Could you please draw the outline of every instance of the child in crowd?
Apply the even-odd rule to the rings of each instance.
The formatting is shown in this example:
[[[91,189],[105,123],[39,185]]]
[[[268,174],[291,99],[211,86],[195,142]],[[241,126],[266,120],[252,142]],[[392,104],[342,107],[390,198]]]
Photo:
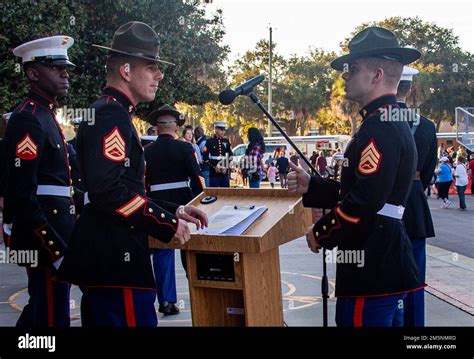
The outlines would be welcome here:
[[[273,162],[271,162],[267,172],[267,177],[268,175],[269,182],[273,190],[276,180],[276,175],[278,172],[278,170]]]

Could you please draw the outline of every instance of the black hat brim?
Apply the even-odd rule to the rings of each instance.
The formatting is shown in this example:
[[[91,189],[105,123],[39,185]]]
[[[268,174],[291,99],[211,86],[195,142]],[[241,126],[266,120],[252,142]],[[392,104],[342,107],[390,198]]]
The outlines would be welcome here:
[[[377,48],[348,54],[341,56],[332,61],[330,65],[334,69],[342,72],[344,68],[344,64],[350,64],[360,58],[369,57],[375,57],[384,55],[393,57],[399,59],[399,62],[405,65],[409,64],[417,60],[421,55],[421,54],[418,50],[409,48]]]
[[[68,60],[63,60],[57,59],[59,60],[54,60],[48,63],[44,63],[50,66],[54,66],[65,65],[73,67],[77,66],[76,65]]]
[[[177,122],[178,126],[182,126],[185,122],[185,119],[179,111],[164,109],[166,110],[156,110],[152,112],[151,112],[147,118],[147,122],[151,124],[152,126],[156,126],[159,117],[166,115],[169,115],[175,118]]]
[[[109,47],[93,44],[92,46],[102,49],[117,53],[123,54],[128,56],[140,58],[150,61],[163,63],[169,65],[176,66],[176,64],[163,60],[151,57],[141,54],[136,54],[118,50]]]
[[[72,67],[75,67],[76,65],[70,61],[66,59],[55,59],[53,60],[40,60],[30,61],[23,63],[23,65],[31,63],[38,63],[47,66],[59,66],[64,65]]]

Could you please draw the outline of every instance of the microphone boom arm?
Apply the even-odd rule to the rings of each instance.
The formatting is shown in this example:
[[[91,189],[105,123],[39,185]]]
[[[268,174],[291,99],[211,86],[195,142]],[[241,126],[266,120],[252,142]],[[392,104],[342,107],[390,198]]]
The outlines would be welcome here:
[[[273,117],[267,110],[253,91],[252,91],[247,94],[250,98],[261,110],[275,126],[278,130],[298,154],[300,157],[317,176],[321,177],[321,175],[315,168],[302,152],[290,138],[281,127],[278,123]],[[328,307],[329,289],[327,273],[326,254],[326,248],[323,247],[323,273],[321,281],[321,291],[323,306],[323,327],[328,327]],[[325,209],[323,209],[323,216],[325,213]]]

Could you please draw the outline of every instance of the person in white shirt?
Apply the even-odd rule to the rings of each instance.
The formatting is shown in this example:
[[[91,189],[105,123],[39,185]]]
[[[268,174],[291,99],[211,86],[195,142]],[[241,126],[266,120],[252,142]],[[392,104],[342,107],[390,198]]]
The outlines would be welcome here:
[[[464,163],[464,159],[461,155],[457,159],[457,165],[455,170],[454,175],[456,181],[455,183],[457,190],[458,196],[459,198],[460,210],[465,211],[466,209],[465,196],[465,192],[468,182],[468,178],[467,171],[466,167]]]

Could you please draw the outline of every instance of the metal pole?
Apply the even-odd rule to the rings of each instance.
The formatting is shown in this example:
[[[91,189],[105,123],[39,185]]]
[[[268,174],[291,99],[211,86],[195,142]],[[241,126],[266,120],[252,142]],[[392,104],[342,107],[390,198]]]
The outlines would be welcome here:
[[[272,60],[273,56],[272,51],[272,27],[270,27],[269,30],[269,35],[270,33],[269,40],[269,72],[268,93],[268,111],[271,115],[272,111]],[[272,137],[273,135],[273,126],[271,121],[269,121],[268,126],[268,137]]]
[[[323,305],[323,327],[328,327],[328,307],[329,289],[327,273],[326,254],[326,248],[323,248],[323,272],[321,286],[321,290]],[[326,213],[326,211],[324,208],[323,211],[323,217]]]
[[[276,121],[273,117],[270,112],[266,110],[258,97],[252,92],[248,93],[248,95],[253,102],[257,105],[268,118],[270,123],[272,123],[278,130],[298,154],[302,160],[306,163],[316,176],[321,177],[321,176],[316,169],[291,139]],[[321,292],[323,304],[323,328],[328,326],[328,306],[327,302],[329,297],[329,290],[327,274],[326,251],[323,247],[323,272],[321,286]],[[323,215],[327,212],[323,209]]]

